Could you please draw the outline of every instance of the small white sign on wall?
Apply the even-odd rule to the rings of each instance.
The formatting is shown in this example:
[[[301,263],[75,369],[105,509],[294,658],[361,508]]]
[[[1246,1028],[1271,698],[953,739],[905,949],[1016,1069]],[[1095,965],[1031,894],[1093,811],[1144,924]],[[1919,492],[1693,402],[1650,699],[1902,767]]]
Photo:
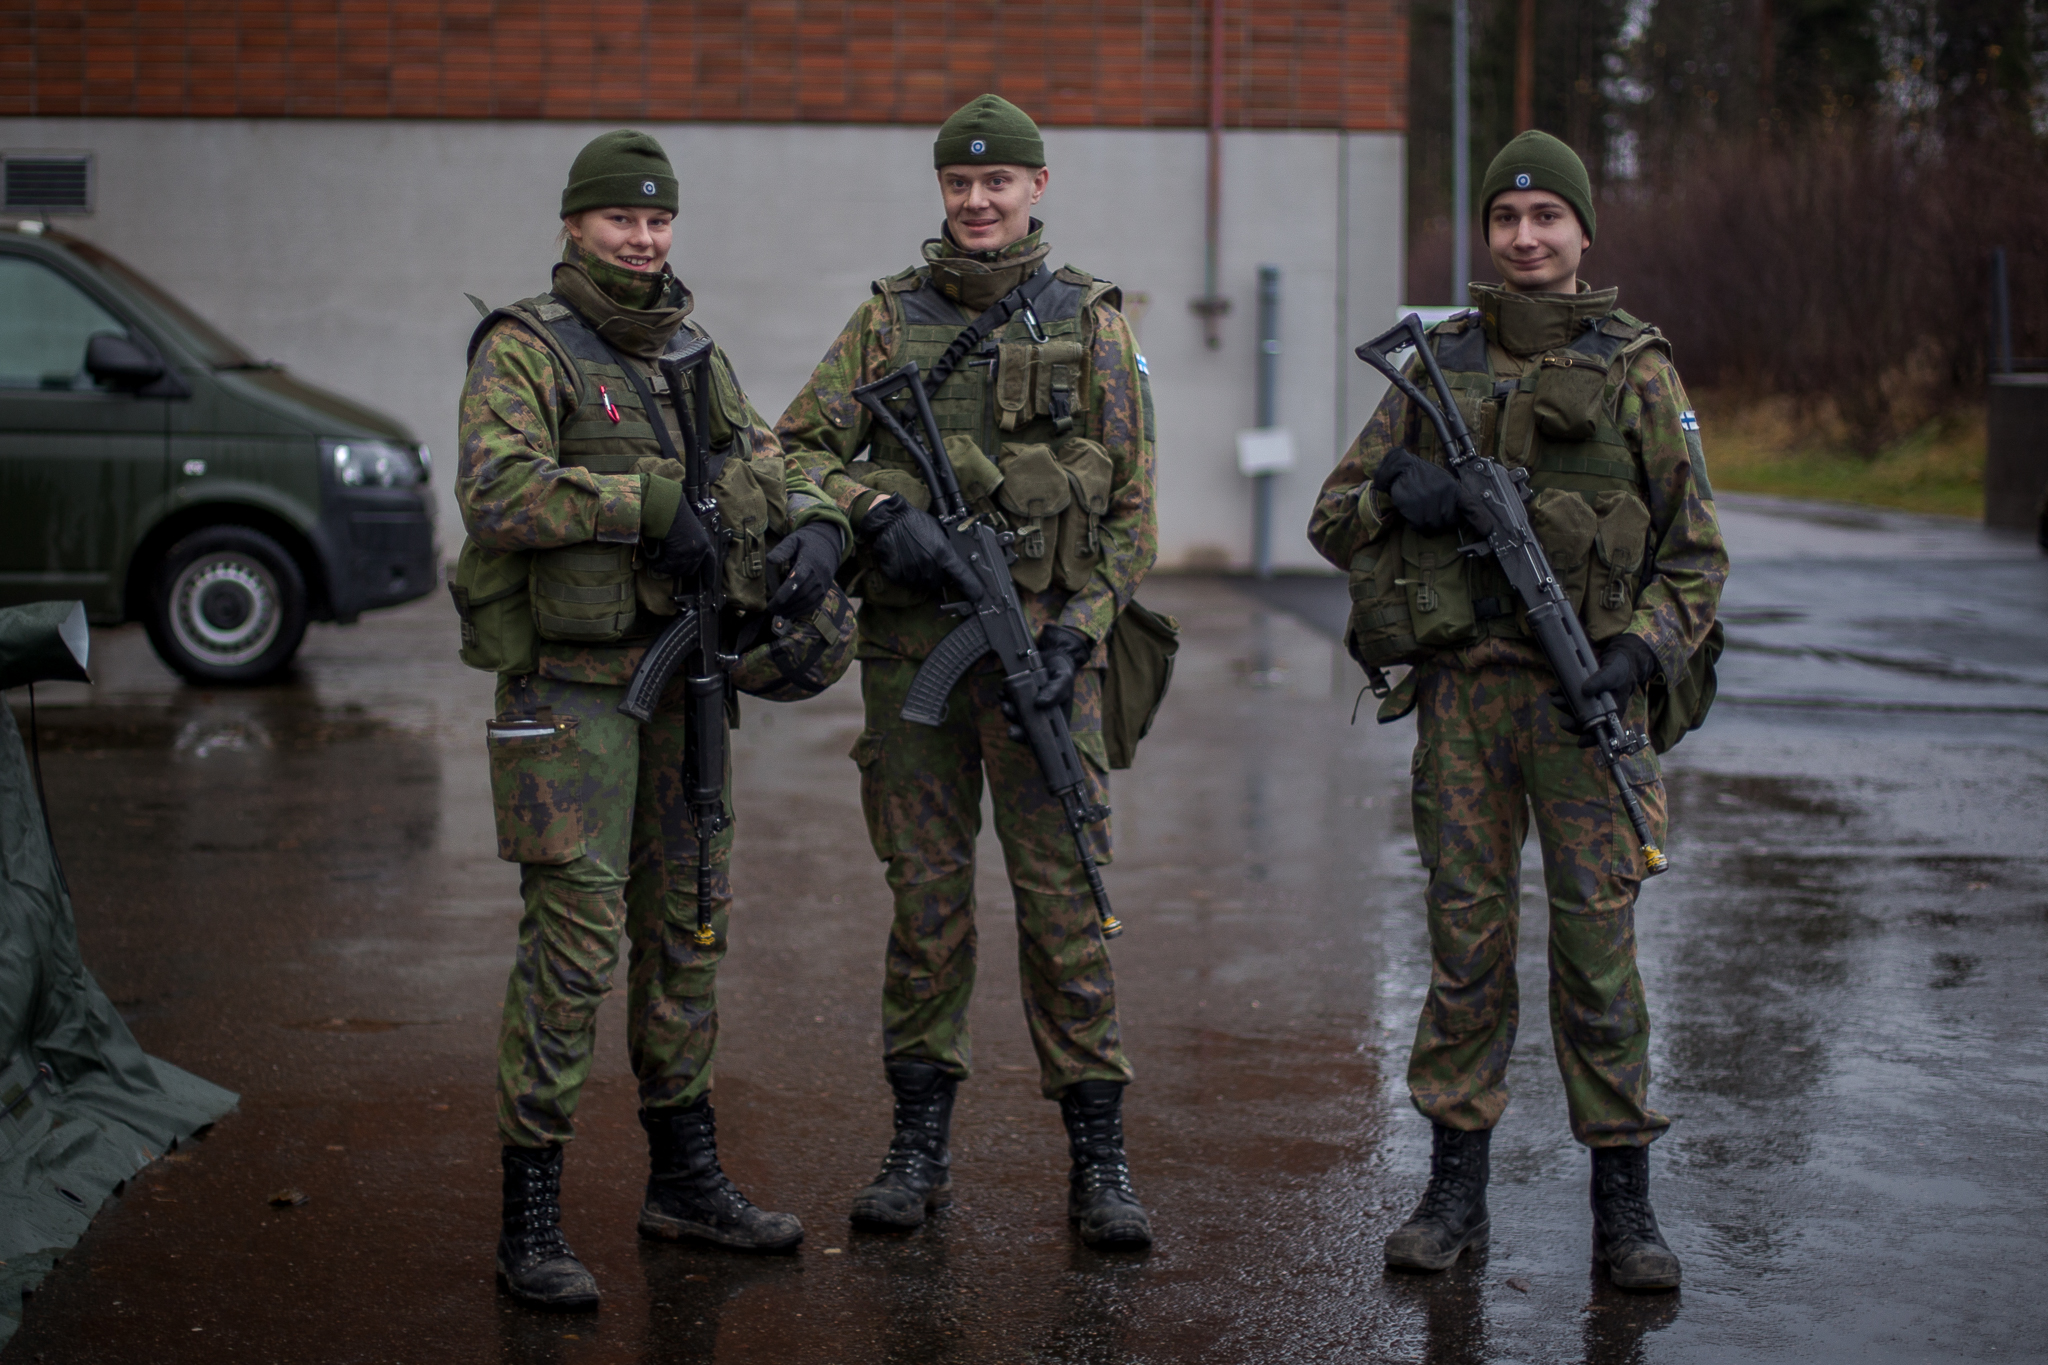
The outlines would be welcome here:
[[[1237,434],[1237,462],[1240,473],[1249,476],[1287,471],[1293,468],[1296,461],[1294,436],[1289,428],[1262,428],[1242,431]]]

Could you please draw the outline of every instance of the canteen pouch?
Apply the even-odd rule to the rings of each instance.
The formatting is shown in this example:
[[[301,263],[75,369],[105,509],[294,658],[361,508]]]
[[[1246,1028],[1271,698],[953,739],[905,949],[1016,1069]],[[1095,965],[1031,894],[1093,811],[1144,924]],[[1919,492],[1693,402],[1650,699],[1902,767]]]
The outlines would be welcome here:
[[[533,624],[541,640],[607,645],[623,637],[635,617],[637,604],[635,546],[588,542],[576,546],[533,552],[529,584]]]
[[[1633,617],[1652,519],[1647,506],[1633,494],[1622,489],[1599,494],[1591,506],[1597,522],[1584,599],[1576,599],[1590,640],[1601,641],[1625,631]]]
[[[1102,556],[1099,526],[1108,509],[1114,474],[1113,462],[1106,449],[1095,441],[1076,437],[1064,441],[1056,454],[1069,485],[1070,500],[1057,525],[1053,561],[1054,577],[1060,588],[1073,593],[1086,585]]]
[[[1577,442],[1592,439],[1598,427],[1610,362],[1589,356],[1565,353],[1546,355],[1539,361],[1535,389],[1535,419],[1543,435],[1555,440]]]
[[[538,665],[538,640],[529,601],[530,552],[519,551],[503,552],[487,550],[465,537],[449,587],[460,621],[460,660],[468,666],[493,673],[520,674],[533,672]]]
[[[1700,647],[1691,655],[1681,676],[1670,684],[1660,675],[1652,679],[1646,689],[1648,708],[1647,734],[1654,752],[1661,754],[1675,746],[1688,733],[1702,725],[1717,695],[1716,663],[1725,646],[1725,629],[1717,619]]]
[[[1010,568],[1017,586],[1033,593],[1045,590],[1052,580],[1059,530],[1058,519],[1072,502],[1072,488],[1066,472],[1047,444],[1006,444],[1002,447],[998,465],[1002,479],[995,498],[1015,535],[1014,550],[1018,558]]]
[[[1469,558],[1458,552],[1459,536],[1455,531],[1431,537],[1404,523],[1399,534],[1403,576],[1398,582],[1405,590],[1416,646],[1430,650],[1460,647],[1476,640],[1479,635],[1469,583]]]
[[[1175,617],[1150,611],[1133,600],[1117,617],[1108,639],[1108,662],[1103,695],[1103,737],[1109,769],[1126,769],[1132,766],[1137,746],[1151,728],[1170,685],[1181,630]]]
[[[1350,612],[1345,633],[1346,650],[1364,667],[1375,668],[1411,662],[1418,648],[1411,622],[1407,590],[1402,580],[1403,555],[1391,537],[1360,549],[1351,560],[1349,575]]]

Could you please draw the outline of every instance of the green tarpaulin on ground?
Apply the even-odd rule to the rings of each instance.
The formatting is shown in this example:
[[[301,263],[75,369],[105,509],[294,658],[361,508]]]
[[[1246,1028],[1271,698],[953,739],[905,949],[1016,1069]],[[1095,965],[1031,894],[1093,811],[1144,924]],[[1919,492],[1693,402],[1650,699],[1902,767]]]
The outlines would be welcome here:
[[[71,906],[57,873],[30,763],[10,707],[0,705],[0,1112],[0,1346],[19,1326],[23,1297],[81,1235],[106,1198],[144,1166],[235,1106],[237,1095],[145,1054],[81,960]],[[0,611],[0,686],[64,676],[65,654],[84,654],[83,608],[74,603],[43,603]]]

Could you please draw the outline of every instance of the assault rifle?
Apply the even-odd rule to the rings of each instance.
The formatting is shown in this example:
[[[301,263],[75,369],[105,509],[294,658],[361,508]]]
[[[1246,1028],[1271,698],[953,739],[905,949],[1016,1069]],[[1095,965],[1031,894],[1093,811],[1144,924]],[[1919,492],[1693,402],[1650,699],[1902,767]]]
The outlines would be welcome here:
[[[649,647],[630,681],[618,712],[647,724],[678,668],[684,669],[685,707],[684,795],[694,821],[697,843],[697,925],[693,941],[701,948],[714,946],[711,842],[730,822],[725,809],[724,790],[729,744],[726,706],[728,674],[737,659],[720,651],[720,621],[725,602],[724,560],[731,533],[723,525],[712,494],[708,432],[712,344],[708,338],[696,338],[658,362],[685,441],[685,493],[676,515],[698,517],[713,546],[697,574],[676,580],[676,614]],[[664,451],[672,457],[661,416],[643,388],[641,398]],[[627,373],[638,386],[637,372],[626,364]]]
[[[1114,938],[1122,932],[1088,842],[1088,827],[1109,817],[1109,806],[1089,802],[1087,776],[1062,707],[1040,708],[1035,701],[1046,684],[1046,673],[1008,568],[1015,558],[1010,537],[971,513],[947,455],[917,365],[913,362],[873,383],[852,390],[855,397],[914,459],[933,497],[933,511],[978,588],[975,601],[942,604],[941,610],[965,618],[939,643],[914,675],[901,716],[914,723],[935,726],[943,722],[950,693],[967,670],[993,649],[997,656],[1015,718],[1033,751],[1050,794],[1059,802],[1099,912],[1103,938]],[[917,431],[906,428],[901,411],[890,400],[908,391]]]
[[[1667,871],[1668,859],[1654,841],[1644,809],[1621,768],[1621,760],[1647,747],[1647,737],[1626,727],[1612,693],[1585,694],[1583,685],[1599,667],[1599,660],[1528,520],[1525,504],[1530,495],[1527,470],[1508,468],[1479,452],[1432,351],[1418,315],[1411,313],[1392,329],[1356,348],[1358,357],[1382,374],[1432,422],[1444,447],[1467,520],[1483,538],[1460,546],[1460,554],[1494,557],[1516,592],[1536,641],[1557,678],[1577,725],[1594,739],[1601,765],[1610,770],[1626,814],[1643,848],[1647,876]],[[1391,357],[1413,346],[1439,402],[1432,402]]]

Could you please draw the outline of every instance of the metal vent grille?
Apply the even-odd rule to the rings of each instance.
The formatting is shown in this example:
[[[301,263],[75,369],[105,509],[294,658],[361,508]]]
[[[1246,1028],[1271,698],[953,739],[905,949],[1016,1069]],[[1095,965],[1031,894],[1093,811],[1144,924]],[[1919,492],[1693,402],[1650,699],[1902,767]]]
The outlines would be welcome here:
[[[90,154],[27,154],[6,156],[0,163],[0,174],[4,174],[4,209],[11,211],[27,211],[84,213],[91,210],[92,160]]]

